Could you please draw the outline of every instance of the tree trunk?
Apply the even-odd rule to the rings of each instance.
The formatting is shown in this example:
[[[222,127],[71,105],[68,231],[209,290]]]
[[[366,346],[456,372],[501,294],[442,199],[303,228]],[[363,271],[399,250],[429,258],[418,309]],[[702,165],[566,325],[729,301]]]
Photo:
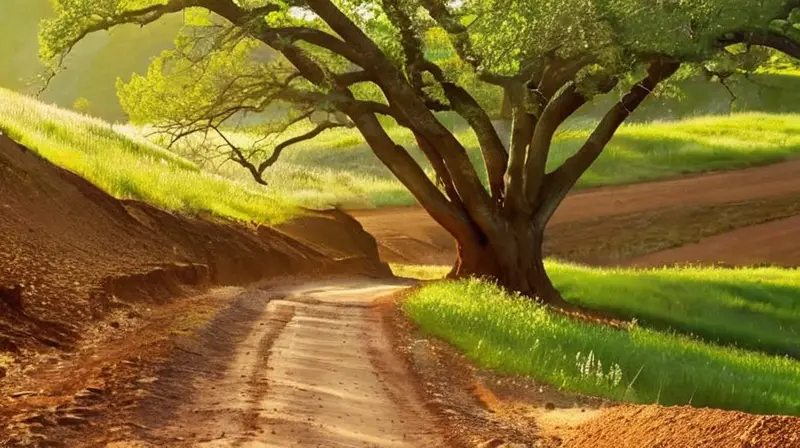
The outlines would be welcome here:
[[[561,308],[568,308],[569,304],[565,301],[552,283],[545,269],[543,261],[543,232],[526,225],[516,231],[508,231],[503,240],[492,245],[486,242],[473,241],[457,243],[457,259],[449,275],[450,278],[476,277],[494,281],[508,289],[532,298],[541,303]]]
[[[513,107],[512,94],[511,89],[507,88],[503,88],[503,97],[501,105],[500,114],[499,118],[503,120],[510,121],[513,119]]]

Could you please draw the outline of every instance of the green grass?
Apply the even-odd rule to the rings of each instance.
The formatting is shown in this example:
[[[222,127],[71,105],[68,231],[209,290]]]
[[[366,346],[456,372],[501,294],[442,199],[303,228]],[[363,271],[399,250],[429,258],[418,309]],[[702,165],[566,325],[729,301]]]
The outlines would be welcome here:
[[[556,285],[568,301],[586,308],[602,310],[623,318],[636,318],[643,326],[691,334],[708,341],[794,357],[800,359],[800,270],[769,268],[745,269],[703,268],[668,268],[644,271],[625,269],[599,269],[552,262],[548,264],[548,271]]]
[[[673,122],[655,122],[623,126],[605,151],[578,183],[578,188],[631,183],[673,177],[688,173],[735,169],[777,162],[800,155],[800,115],[786,115],[750,113],[744,114],[694,118]],[[271,191],[280,196],[288,197],[308,206],[339,205],[353,207],[374,207],[414,204],[414,199],[377,159],[354,129],[337,129],[325,133],[310,142],[287,149],[277,164],[269,169],[265,177],[271,184]],[[560,132],[554,143],[548,168],[554,168],[577,150],[591,131],[582,124],[572,124]],[[457,137],[465,146],[483,176],[483,172],[476,136],[467,128],[449,119]],[[388,132],[395,140],[409,150],[432,177],[430,166],[416,147],[412,135],[400,127],[389,125]],[[223,169],[225,175],[247,181],[249,174],[237,166],[230,165]],[[243,143],[249,138],[240,135],[239,141]]]
[[[259,187],[251,182],[237,181],[203,171],[193,163],[132,134],[126,135],[105,122],[43,104],[35,100],[0,88],[0,128],[14,139],[56,164],[80,175],[115,197],[141,200],[169,210],[192,214],[209,213],[219,217],[259,223],[277,223],[297,213],[298,209],[293,201]]]
[[[588,309],[600,310],[622,319],[635,319],[642,325],[659,330],[679,332],[717,344],[734,346],[800,359],[800,270],[776,268],[702,268],[688,267],[639,270],[620,268],[595,268],[548,260],[546,266],[551,279],[567,301]],[[450,268],[446,266],[392,265],[393,272],[399,276],[427,280],[443,278]]]
[[[579,182],[578,187],[584,187],[630,183],[672,177],[688,173],[734,169],[776,162],[800,155],[800,115],[741,114],[737,115],[693,118],[673,123],[669,122],[627,125],[621,128],[606,150]],[[552,167],[564,161],[586,137],[583,131],[561,134],[557,148],[550,162]]]
[[[392,271],[395,276],[399,277],[423,280],[431,280],[440,279],[446,276],[452,268],[448,266],[418,265],[400,264],[391,263],[390,266]]]
[[[475,280],[438,282],[423,287],[404,302],[404,309],[420,326],[423,331],[452,343],[481,366],[509,374],[529,376],[569,391],[636,403],[687,404],[760,413],[800,415],[800,362],[792,359],[708,343],[680,334],[655,330],[636,325],[621,329],[584,322],[553,313],[527,300],[510,295],[497,286]],[[586,280],[586,288],[592,288],[592,281]],[[755,274],[741,271],[740,276]],[[616,294],[622,295],[629,291],[622,290]],[[761,311],[751,311],[752,316]]]
[[[102,121],[62,110],[5,90],[0,90],[0,127],[51,161],[75,172],[117,197],[139,199],[167,209],[190,213],[206,212],[218,216],[261,223],[275,223],[295,214],[298,206],[322,208],[334,205],[355,208],[414,204],[412,196],[375,157],[355,129],[338,129],[329,131],[313,141],[288,149],[277,165],[269,169],[265,177],[271,184],[265,188],[257,185],[242,168],[228,163],[213,175],[193,163],[142,138],[139,131],[129,127],[112,126]],[[622,127],[608,148],[578,183],[579,188],[666,178],[686,173],[733,169],[775,162],[800,155],[800,115],[751,114],[696,118],[673,122],[633,124]],[[551,168],[570,156],[582,143],[590,131],[574,123],[559,134],[552,149]],[[463,143],[477,166],[482,167],[476,137],[470,130],[448,115],[442,115],[443,120]],[[432,172],[408,131],[395,125],[387,125],[388,134],[408,149],[432,177]],[[239,135],[240,143],[253,139],[249,136]]]

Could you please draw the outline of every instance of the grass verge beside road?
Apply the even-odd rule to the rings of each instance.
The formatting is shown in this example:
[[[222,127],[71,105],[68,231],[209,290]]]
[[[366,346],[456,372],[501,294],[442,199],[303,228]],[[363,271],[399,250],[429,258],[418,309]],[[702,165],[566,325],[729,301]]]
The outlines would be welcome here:
[[[642,323],[622,329],[580,321],[553,313],[527,300],[510,295],[494,285],[476,280],[440,282],[424,286],[407,299],[403,307],[425,332],[450,342],[478,364],[504,373],[528,376],[547,382],[568,391],[639,403],[686,404],[761,413],[800,415],[800,362],[794,359],[714,344],[676,333],[649,328]],[[575,270],[573,276],[583,276],[586,289],[610,288],[580,270]],[[778,272],[765,272],[764,278],[779,284],[786,280]],[[754,308],[742,314],[759,315],[758,307],[766,300],[750,299]],[[688,303],[696,297],[681,297],[682,291],[674,291],[675,301]],[[564,288],[564,279],[551,264],[551,270]],[[696,318],[714,320],[716,316],[700,315]],[[616,278],[619,273],[596,273]],[[641,283],[653,282],[652,278],[643,277]],[[631,291],[623,289],[616,293],[623,296]],[[656,283],[652,288],[673,286]],[[631,281],[620,275],[621,282]]]

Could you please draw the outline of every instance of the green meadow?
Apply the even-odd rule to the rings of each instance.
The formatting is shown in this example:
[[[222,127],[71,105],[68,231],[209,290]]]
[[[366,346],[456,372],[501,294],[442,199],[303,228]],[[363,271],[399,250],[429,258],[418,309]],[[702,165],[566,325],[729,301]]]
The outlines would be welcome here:
[[[354,129],[334,129],[305,144],[288,148],[278,163],[266,172],[268,187],[257,185],[245,170],[230,162],[215,169],[198,161],[190,161],[188,152],[178,146],[171,152],[156,144],[157,138],[147,138],[145,129],[116,125],[44,104],[23,95],[0,89],[0,127],[45,158],[85,177],[114,196],[143,200],[168,209],[189,213],[206,212],[217,216],[261,223],[274,223],[290,217],[299,206],[318,208],[333,206],[356,207],[375,207],[412,204],[416,201],[374,156]],[[578,188],[630,183],[672,177],[688,173],[735,169],[777,162],[800,155],[800,115],[746,113],[726,116],[692,118],[676,122],[655,122],[623,126],[604,153],[579,182]],[[551,153],[551,168],[570,156],[588,136],[589,129],[574,123],[561,131]],[[483,175],[475,134],[456,120],[444,115],[441,120],[454,130]],[[430,167],[406,130],[390,125],[387,130],[396,141],[406,147],[432,176]],[[254,138],[246,135],[233,135],[237,144],[247,145]],[[292,129],[287,137],[304,129]]]

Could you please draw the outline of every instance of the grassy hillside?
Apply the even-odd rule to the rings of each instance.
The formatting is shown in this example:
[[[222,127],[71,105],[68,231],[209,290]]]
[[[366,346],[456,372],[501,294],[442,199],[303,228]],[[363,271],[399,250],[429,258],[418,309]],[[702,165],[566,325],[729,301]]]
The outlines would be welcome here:
[[[800,281],[800,272],[788,270],[667,270],[644,273],[596,270],[549,263],[555,281],[570,299],[590,307],[599,307],[623,315],[642,318],[636,325],[620,328],[584,322],[553,313],[525,299],[515,298],[493,285],[476,281],[445,282],[427,285],[409,298],[404,309],[426,332],[449,341],[482,366],[508,373],[530,376],[567,390],[639,403],[688,404],[763,413],[800,414],[800,360],[740,349],[719,343],[733,341],[770,351],[794,351],[798,340],[798,300],[796,292]]]
[[[657,122],[646,124],[632,124],[622,127],[605,152],[579,182],[577,188],[627,183],[671,177],[687,173],[734,169],[775,162],[800,155],[800,115],[748,114],[693,118],[675,122]],[[360,207],[413,204],[415,200],[375,157],[357,132],[349,129],[331,130],[306,144],[288,148],[277,165],[268,170],[266,177],[275,193],[312,206],[331,204]],[[560,163],[576,151],[590,132],[576,124],[562,131],[557,138],[552,152],[550,168]],[[411,134],[398,127],[391,127],[389,131],[396,141],[412,151],[412,155],[431,173],[429,165],[417,149]],[[471,156],[480,167],[478,144],[474,134],[464,126],[452,125],[458,137],[469,150]],[[230,165],[222,170],[227,175],[247,181],[249,174],[237,166]]]
[[[272,223],[282,221],[298,210],[289,200],[268,193],[252,183],[238,182],[203,171],[194,164],[139,137],[124,135],[105,122],[43,104],[32,99],[0,88],[0,130],[54,163],[75,172],[116,197],[142,200],[166,209],[187,213],[210,213],[216,216],[260,223]]]
[[[62,110],[6,90],[0,90],[0,126],[20,140],[52,161],[84,176],[116,196],[141,199],[169,209],[193,212],[206,211],[217,215],[258,222],[273,222],[287,216],[295,206],[324,207],[335,205],[358,207],[413,204],[414,200],[375,157],[357,132],[347,129],[333,130],[306,144],[289,148],[278,164],[269,170],[265,177],[271,184],[266,188],[256,184],[242,168],[228,163],[215,176],[189,161],[147,141],[134,128],[110,125],[102,121]],[[629,125],[622,128],[607,150],[579,182],[579,187],[616,184],[663,178],[691,172],[732,169],[774,162],[800,155],[800,115],[741,114],[729,116],[697,118],[681,121]],[[559,163],[577,149],[589,131],[575,126],[564,131],[557,137],[551,164]],[[390,125],[390,134],[409,149],[425,168],[431,171],[407,130]],[[451,124],[477,164],[481,165],[475,136],[469,129]]]

